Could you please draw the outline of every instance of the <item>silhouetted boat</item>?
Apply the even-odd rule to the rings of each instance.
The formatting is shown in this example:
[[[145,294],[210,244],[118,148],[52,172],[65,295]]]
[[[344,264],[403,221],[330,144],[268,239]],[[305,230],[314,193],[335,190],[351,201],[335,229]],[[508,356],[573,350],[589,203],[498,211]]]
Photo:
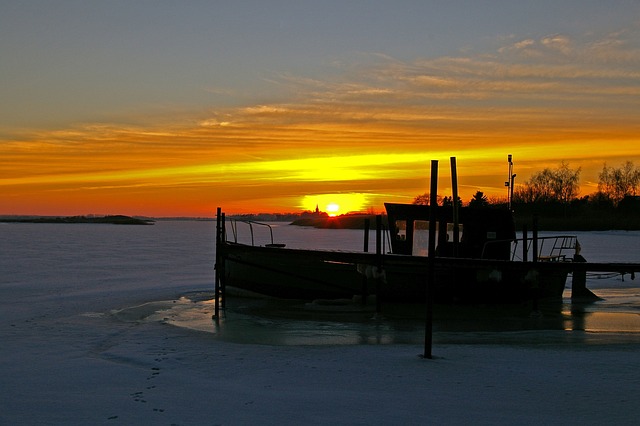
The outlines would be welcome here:
[[[271,240],[262,245],[237,243],[237,224],[232,224],[233,233],[232,240],[221,234],[218,244],[220,281],[225,288],[248,293],[288,299],[335,299],[374,295],[386,301],[419,303],[425,301],[428,264],[429,206],[387,203],[387,230],[377,234],[385,237],[376,243],[376,253],[343,251],[290,249]],[[568,274],[574,270],[576,264],[572,259],[578,243],[576,236],[559,236],[529,239],[517,239],[511,210],[491,207],[483,208],[460,207],[458,211],[458,218],[454,220],[452,208],[436,207],[437,224],[435,228],[437,247],[433,262],[435,274],[433,293],[435,302],[487,303],[514,302],[541,298],[562,298]],[[250,223],[248,228],[253,231],[254,226],[269,225]]]

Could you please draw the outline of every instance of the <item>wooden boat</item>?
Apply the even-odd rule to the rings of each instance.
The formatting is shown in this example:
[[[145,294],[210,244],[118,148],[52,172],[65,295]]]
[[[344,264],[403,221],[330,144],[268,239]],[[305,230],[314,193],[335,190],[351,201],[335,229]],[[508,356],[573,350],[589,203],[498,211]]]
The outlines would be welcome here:
[[[387,230],[379,230],[376,253],[323,250],[290,249],[271,240],[262,245],[238,243],[236,231],[231,239],[221,232],[217,246],[220,283],[225,288],[250,294],[289,299],[340,299],[375,295],[384,302],[425,302],[429,264],[434,268],[433,300],[437,302],[484,303],[518,302],[541,298],[562,298],[568,274],[574,270],[576,263],[571,261],[578,244],[576,236],[563,236],[517,239],[513,217],[509,209],[460,207],[455,218],[453,208],[436,207],[437,224],[430,230],[430,209],[427,205],[385,204],[387,215]],[[434,257],[428,256],[427,240],[433,230],[437,245]]]

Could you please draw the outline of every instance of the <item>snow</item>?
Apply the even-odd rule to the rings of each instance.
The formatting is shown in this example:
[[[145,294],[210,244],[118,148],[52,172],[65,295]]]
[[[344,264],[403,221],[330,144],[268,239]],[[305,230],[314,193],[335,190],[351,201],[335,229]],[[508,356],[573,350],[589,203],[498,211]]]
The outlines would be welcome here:
[[[1,424],[127,425],[136,424],[194,425],[287,424],[532,424],[635,424],[640,415],[637,393],[640,389],[640,342],[637,333],[603,334],[559,329],[435,334],[432,360],[420,358],[423,348],[420,343],[358,344],[333,343],[293,345],[251,343],[251,335],[235,340],[215,332],[209,305],[194,303],[211,290],[212,272],[211,223],[160,223],[152,227],[125,227],[94,225],[0,225],[0,330]],[[174,325],[160,318],[169,315],[167,308],[190,304],[199,306],[191,314],[212,328],[211,333]],[[280,325],[273,319],[258,318],[265,330]],[[227,328],[229,333],[244,333],[252,327]]]

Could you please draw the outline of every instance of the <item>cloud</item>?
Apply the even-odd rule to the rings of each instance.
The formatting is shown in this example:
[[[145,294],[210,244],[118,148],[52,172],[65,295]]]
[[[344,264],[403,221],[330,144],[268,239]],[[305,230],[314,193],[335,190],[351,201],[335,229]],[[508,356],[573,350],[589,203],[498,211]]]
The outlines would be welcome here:
[[[535,40],[531,39],[527,39],[514,43],[512,47],[519,50],[528,48],[532,47],[536,44]],[[500,51],[504,51],[505,47],[498,50]]]
[[[403,60],[377,54],[361,54],[334,62],[336,67],[322,78],[285,73],[274,76],[272,82],[282,89],[279,98],[264,98],[236,107],[217,108],[175,121],[160,120],[152,125],[136,126],[113,123],[91,123],[61,130],[35,131],[0,141],[0,185],[3,189],[25,187],[62,191],[146,191],[175,189],[181,193],[193,191],[205,197],[212,193],[228,200],[309,191],[411,194],[423,185],[429,160],[457,155],[466,176],[474,176],[487,193],[487,182],[496,181],[496,193],[502,191],[501,158],[512,151],[522,167],[558,162],[558,158],[597,162],[608,157],[638,159],[637,139],[640,129],[637,118],[640,107],[639,35],[637,29],[575,39],[561,34],[532,38],[512,38],[495,48],[452,56]],[[466,188],[473,189],[473,182],[461,182]]]
[[[562,53],[568,55],[572,53],[571,45],[571,41],[568,36],[562,35],[555,35],[542,38],[541,43],[544,46],[548,48]]]

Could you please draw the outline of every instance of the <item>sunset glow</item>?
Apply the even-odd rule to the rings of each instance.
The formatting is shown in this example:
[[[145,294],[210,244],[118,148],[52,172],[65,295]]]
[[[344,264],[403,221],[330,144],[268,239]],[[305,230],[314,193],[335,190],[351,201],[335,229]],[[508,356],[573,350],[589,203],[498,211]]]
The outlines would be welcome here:
[[[211,11],[190,6],[190,26],[209,36],[156,49],[151,35],[132,44],[111,30],[85,42],[90,46],[112,45],[113,50],[101,50],[103,55],[117,55],[127,79],[118,80],[110,62],[95,55],[95,69],[88,50],[66,34],[66,18],[47,29],[35,25],[26,11],[2,9],[1,52],[21,52],[15,56],[44,61],[42,39],[59,37],[68,47],[46,58],[54,64],[75,64],[69,77],[43,62],[36,69],[27,61],[4,62],[0,132],[0,214],[76,215],[93,213],[162,216],[212,216],[219,205],[228,213],[313,211],[316,207],[330,214],[382,210],[384,201],[407,202],[428,191],[430,160],[440,160],[439,193],[451,195],[449,157],[457,157],[460,196],[466,203],[477,190],[491,197],[506,197],[507,154],[513,154],[517,186],[545,167],[556,167],[562,160],[581,171],[581,196],[595,191],[602,165],[617,166],[628,160],[640,166],[640,121],[636,118],[640,107],[640,25],[629,16],[640,16],[640,5],[619,3],[614,16],[597,26],[604,6],[562,7],[557,16],[549,17],[540,2],[539,31],[527,12],[526,29],[509,24],[523,9],[513,5],[510,16],[476,10],[474,22],[456,21],[457,35],[439,39],[441,44],[390,44],[392,39],[374,37],[366,25],[336,39],[327,33],[317,46],[334,46],[332,51],[292,44],[288,51],[277,47],[293,37],[277,38],[265,28],[280,28],[284,16],[265,9],[261,19],[268,23],[255,33],[256,40],[276,38],[268,50],[277,62],[237,40],[233,52],[216,43],[241,29],[226,25],[224,34],[199,16]],[[163,27],[152,26],[135,5],[121,12],[140,24],[139,34],[180,34],[182,23],[165,22]],[[319,38],[298,28],[301,43]],[[413,23],[411,40],[425,28],[424,22]],[[209,49],[227,53],[213,62]],[[222,8],[215,15],[245,16]],[[30,27],[46,34],[31,40]],[[582,15],[569,23],[561,15],[572,16],[579,10]],[[340,14],[333,12],[326,19],[341,21]],[[415,12],[402,16],[410,24]],[[368,19],[385,19],[385,13]]]
[[[305,211],[315,211],[316,207],[322,212],[328,213],[331,216],[349,213],[366,211],[368,200],[367,195],[362,193],[336,193],[332,194],[326,194],[306,195],[302,198],[300,208]]]
[[[336,216],[340,210],[340,206],[338,204],[334,203],[331,203],[326,206],[327,213],[328,211],[329,216]]]

